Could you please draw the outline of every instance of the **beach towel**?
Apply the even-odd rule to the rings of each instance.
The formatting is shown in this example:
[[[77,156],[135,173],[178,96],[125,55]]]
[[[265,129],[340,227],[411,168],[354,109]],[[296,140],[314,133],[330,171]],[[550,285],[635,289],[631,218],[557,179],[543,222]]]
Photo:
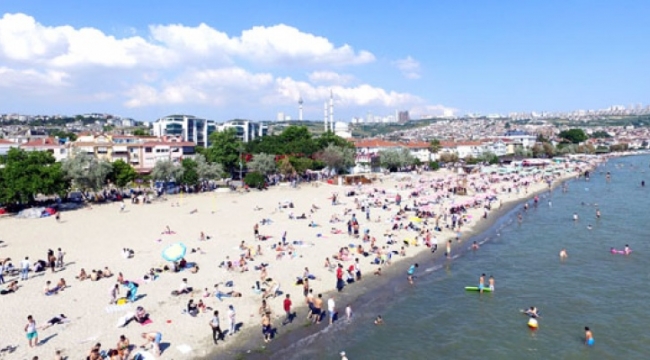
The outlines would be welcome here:
[[[113,313],[123,311],[127,311],[131,309],[130,305],[128,304],[124,305],[110,305],[105,308],[106,313]]]
[[[181,344],[176,347],[177,350],[183,354],[187,354],[193,351],[193,350],[189,345],[185,344]]]

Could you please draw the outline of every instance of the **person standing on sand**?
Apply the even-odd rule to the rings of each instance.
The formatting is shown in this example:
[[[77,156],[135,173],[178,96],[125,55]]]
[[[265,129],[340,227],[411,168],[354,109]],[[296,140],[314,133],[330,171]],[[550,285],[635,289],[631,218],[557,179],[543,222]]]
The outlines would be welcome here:
[[[285,320],[283,321],[283,325],[287,325],[286,324],[291,322],[292,317],[291,310],[292,303],[289,294],[286,294],[285,300],[283,302],[283,306],[286,316]]]
[[[333,322],[336,314],[335,301],[333,297],[330,297],[327,302],[328,306],[329,323],[331,326]]]
[[[24,330],[30,347],[38,346],[39,343],[36,323],[31,314],[27,318],[28,322]]]
[[[322,303],[322,294],[318,294],[318,296],[314,299],[313,308],[312,312],[313,320],[316,324],[320,324],[321,317]]]
[[[336,287],[339,293],[340,292],[342,291],[344,287],[343,274],[343,268],[342,264],[339,263],[337,267],[336,274],[337,281],[336,282]]]
[[[229,330],[228,335],[230,336],[234,335],[234,334],[236,330],[236,313],[233,305],[229,305],[228,315],[229,325]]]
[[[259,239],[259,224],[257,223],[256,222],[253,228],[254,232],[254,239],[257,240]]]
[[[262,318],[262,331],[264,338],[264,342],[267,343],[271,341],[272,332],[271,322],[270,318],[268,314],[264,314]]]
[[[28,275],[31,264],[28,257],[25,257],[25,259],[21,261],[21,274],[20,277],[22,278],[20,279],[25,281],[28,280],[29,275]]]
[[[64,260],[65,252],[63,252],[61,248],[58,248],[57,251],[56,265],[59,269],[60,268],[64,266]]]
[[[213,316],[210,322],[210,324],[212,331],[212,335],[214,344],[217,345],[219,339],[223,339],[223,333],[221,329],[220,328],[219,313],[216,309],[213,314]]]

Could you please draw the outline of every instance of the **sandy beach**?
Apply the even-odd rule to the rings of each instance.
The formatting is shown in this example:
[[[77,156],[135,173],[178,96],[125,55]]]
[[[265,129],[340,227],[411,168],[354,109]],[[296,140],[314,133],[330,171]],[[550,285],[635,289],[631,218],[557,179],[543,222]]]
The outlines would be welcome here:
[[[452,254],[458,246],[469,246],[464,241],[483,220],[484,214],[548,188],[549,178],[556,185],[588,168],[589,164],[580,162],[554,172],[522,175],[475,174],[467,177],[467,196],[455,195],[448,189],[459,182],[457,174],[445,170],[421,174],[391,174],[370,185],[348,187],[325,184],[304,184],[298,188],[281,185],[266,191],[240,194],[218,192],[175,197],[145,205],[134,205],[127,201],[124,212],[117,203],[62,213],[59,223],[53,217],[36,219],[0,218],[1,258],[10,258],[16,268],[27,255],[31,263],[47,258],[47,249],[65,251],[64,267],[30,274],[28,281],[20,281],[17,292],[1,296],[3,332],[0,338],[0,348],[16,347],[2,353],[7,359],[53,358],[57,349],[71,358],[85,357],[95,343],[102,343],[102,350],[114,349],[121,335],[125,335],[133,345],[143,345],[142,333],[161,332],[161,359],[189,359],[216,354],[231,354],[243,344],[257,341],[264,346],[259,311],[263,294],[254,289],[261,280],[260,264],[265,263],[269,282],[260,286],[266,289],[279,285],[279,296],[267,300],[272,313],[272,327],[281,327],[284,317],[283,300],[288,293],[295,308],[304,306],[303,287],[294,285],[307,269],[316,279],[309,282],[315,294],[336,290],[336,275],[324,266],[326,256],[335,267],[340,262],[346,270],[359,257],[362,276],[371,278],[378,267],[390,275],[391,266],[370,264],[375,255],[362,237],[366,231],[370,238],[375,237],[378,250],[392,255],[392,262],[409,262],[414,256],[431,250],[425,243],[426,235],[407,228],[410,223],[421,230],[430,229],[430,242],[438,246],[438,252],[444,252],[448,240],[452,239]],[[220,312],[221,330],[228,329],[228,305],[234,306],[238,332],[214,346],[210,324],[212,309],[193,317],[184,311],[190,298]],[[151,268],[161,269],[172,264],[161,257],[162,249],[180,241],[187,246],[186,261],[198,263],[199,271],[161,272],[155,281],[147,281],[144,277]],[[464,206],[462,229],[451,229],[452,215],[438,219],[441,231],[434,231],[435,218],[416,218],[412,210],[398,216],[398,209],[415,204],[435,215],[448,213],[451,207]],[[123,305],[110,305],[110,290],[115,286],[119,271],[128,280],[139,284],[137,301]],[[38,331],[40,346],[29,348],[24,329],[30,314],[40,327],[58,314],[65,314],[70,322]],[[132,321],[126,327],[118,327],[119,319],[141,306],[150,314],[151,322],[145,325]],[[87,272],[108,267],[115,275],[96,281],[75,279],[83,267]],[[63,277],[69,287],[49,297],[42,292],[47,280],[55,285]],[[348,236],[346,223],[353,214],[358,219],[360,238]],[[238,291],[242,297],[224,297],[220,300],[214,296],[214,284],[223,292]],[[184,278],[194,292],[173,297],[170,292],[179,289]],[[344,246],[350,249],[349,260],[339,261],[333,258]],[[271,237],[263,241],[255,239],[253,226],[258,223],[260,235]],[[279,252],[270,246],[280,243],[286,230],[286,244]],[[123,247],[133,249],[134,257],[126,259],[122,254]],[[305,311],[299,309],[295,323],[304,324]],[[251,257],[243,267],[238,262],[250,249]],[[370,221],[360,208],[370,203]],[[358,245],[371,254],[366,257],[355,252]],[[219,265],[228,261],[235,262],[233,271]],[[332,206],[331,196],[336,193],[339,202]],[[398,194],[403,198],[400,207],[394,203]],[[127,288],[120,285],[120,296],[125,296]],[[7,283],[19,277],[4,275]],[[390,232],[395,244],[386,244]],[[210,239],[201,242],[201,231]],[[307,219],[291,219],[304,213]],[[271,224],[261,224],[262,219],[271,219]],[[349,284],[343,293],[359,284]],[[321,324],[312,326],[327,327],[326,318]],[[332,228],[340,230],[341,234],[332,234]],[[330,223],[335,215],[341,222]],[[204,297],[205,287],[211,295]],[[404,256],[398,253],[404,245]],[[164,233],[168,225],[172,233]],[[258,244],[263,254],[257,253]]]

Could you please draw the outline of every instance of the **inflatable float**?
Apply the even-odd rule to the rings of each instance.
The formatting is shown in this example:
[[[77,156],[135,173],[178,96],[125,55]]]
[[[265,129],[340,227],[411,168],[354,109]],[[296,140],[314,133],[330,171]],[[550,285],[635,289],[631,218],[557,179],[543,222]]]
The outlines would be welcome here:
[[[538,321],[534,318],[530,317],[527,324],[530,329],[534,330],[538,329]]]
[[[467,291],[479,291],[479,287],[475,286],[466,286],[465,289]],[[491,289],[488,287],[484,287],[483,290],[483,292],[491,292]]]
[[[624,250],[618,250],[613,248],[609,250],[613,254],[618,254],[629,255],[632,251],[633,250],[628,250],[627,252]]]

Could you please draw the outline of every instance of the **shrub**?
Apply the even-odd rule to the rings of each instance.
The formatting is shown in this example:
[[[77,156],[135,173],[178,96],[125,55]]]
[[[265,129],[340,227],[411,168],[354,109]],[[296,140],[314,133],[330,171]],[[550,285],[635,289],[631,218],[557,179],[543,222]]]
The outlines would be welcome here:
[[[265,178],[261,173],[257,172],[248,172],[244,178],[244,180],[245,184],[252,188],[263,188],[265,184]]]

